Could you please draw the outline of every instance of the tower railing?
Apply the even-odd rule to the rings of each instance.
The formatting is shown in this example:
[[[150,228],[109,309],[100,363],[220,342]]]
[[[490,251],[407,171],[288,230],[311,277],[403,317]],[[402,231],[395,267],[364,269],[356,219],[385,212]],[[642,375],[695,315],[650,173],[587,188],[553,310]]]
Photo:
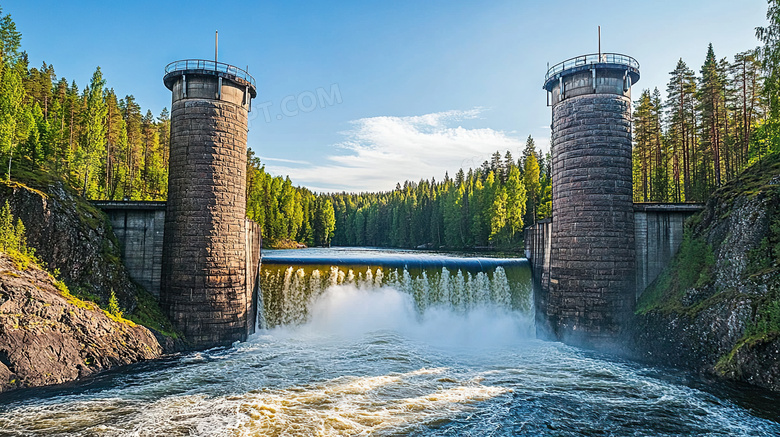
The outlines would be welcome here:
[[[201,70],[214,71],[228,74],[244,80],[248,82],[254,87],[256,87],[255,79],[247,71],[232,65],[211,60],[193,59],[188,59],[171,62],[165,68],[165,74],[178,71],[195,70]]]
[[[545,82],[557,74],[565,70],[576,67],[602,63],[624,65],[639,70],[639,64],[637,60],[632,57],[626,55],[614,53],[594,53],[579,56],[565,60],[549,68],[545,76]]]

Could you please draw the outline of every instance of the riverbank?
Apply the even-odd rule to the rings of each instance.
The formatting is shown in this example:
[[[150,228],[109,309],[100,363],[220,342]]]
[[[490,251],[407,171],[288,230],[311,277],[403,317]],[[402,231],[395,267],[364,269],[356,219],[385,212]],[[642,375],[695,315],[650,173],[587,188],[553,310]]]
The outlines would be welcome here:
[[[86,377],[111,368],[160,357],[165,351],[151,331],[124,318],[119,313],[111,314],[92,302],[84,301],[73,296],[64,284],[32,263],[22,270],[7,254],[0,253],[0,392],[21,388],[58,384]]]

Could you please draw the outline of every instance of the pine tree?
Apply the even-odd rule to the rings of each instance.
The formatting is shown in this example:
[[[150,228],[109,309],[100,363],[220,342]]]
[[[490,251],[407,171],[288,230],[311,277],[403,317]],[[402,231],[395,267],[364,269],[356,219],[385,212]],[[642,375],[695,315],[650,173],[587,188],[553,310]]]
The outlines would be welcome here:
[[[694,72],[688,68],[684,61],[680,59],[675,69],[670,73],[671,78],[667,87],[667,106],[669,114],[669,139],[672,151],[672,173],[673,189],[672,201],[679,202],[690,200],[687,196],[691,193],[692,171],[692,157],[695,144],[698,140],[695,129],[695,102],[694,98],[696,89]]]
[[[507,223],[507,194],[504,187],[499,187],[495,192],[490,210],[490,234],[489,241],[493,243],[501,241],[504,234]]]
[[[325,246],[330,246],[335,227],[335,215],[333,205],[329,198],[322,196],[317,199],[317,202],[314,217],[315,222],[314,229],[314,238],[316,243]]]
[[[525,148],[522,155],[523,180],[527,193],[526,216],[525,223],[531,224],[536,222],[538,206],[540,201],[541,189],[540,165],[537,159],[538,155],[533,138],[530,134],[527,139]]]
[[[720,186],[722,179],[722,161],[721,156],[723,143],[722,139],[723,131],[721,121],[725,107],[723,91],[724,87],[724,79],[715,56],[712,44],[709,44],[704,64],[701,70],[701,75],[698,97],[701,104],[702,132],[700,136],[702,148],[708,152],[707,160],[702,164],[707,170],[711,169],[713,178],[708,185],[707,181],[699,192],[702,200],[708,192],[714,187]]]
[[[8,164],[7,179],[11,179],[11,166],[14,152],[18,144],[28,139],[29,132],[34,123],[29,106],[24,106],[25,94],[18,65],[4,64],[0,84],[0,154],[8,157]],[[3,21],[0,21],[0,31],[3,31]],[[5,57],[11,57],[6,53]]]
[[[523,181],[527,194],[527,202],[524,208],[527,212],[525,222],[529,224],[535,223],[538,217],[538,207],[541,200],[541,185],[540,168],[538,164],[535,151],[527,156],[524,163]]]
[[[514,165],[510,168],[505,186],[506,198],[506,223],[508,234],[508,239],[511,243],[515,242],[516,237],[520,236],[522,232],[524,221],[524,217],[526,213],[527,193],[524,183],[521,181],[519,169]],[[537,159],[535,155],[526,161],[528,163]],[[536,184],[538,187],[538,167],[537,165],[536,176]]]
[[[105,151],[107,107],[103,95],[103,88],[106,83],[98,66],[85,93],[86,107],[84,118],[85,134],[80,156],[80,166],[83,177],[83,187],[82,194],[86,196],[95,194],[94,188],[89,190],[91,179],[100,168],[101,159]]]
[[[756,28],[756,37],[765,44],[761,49],[762,66],[765,73],[764,88],[763,92],[768,101],[769,110],[771,119],[776,120],[780,119],[780,0],[768,0],[768,8],[766,17],[769,22],[768,27],[760,27]]]
[[[19,50],[21,46],[21,33],[16,30],[16,26],[9,13],[8,15],[2,16],[2,7],[0,7],[0,65],[7,66],[16,65],[19,60],[20,56]]]

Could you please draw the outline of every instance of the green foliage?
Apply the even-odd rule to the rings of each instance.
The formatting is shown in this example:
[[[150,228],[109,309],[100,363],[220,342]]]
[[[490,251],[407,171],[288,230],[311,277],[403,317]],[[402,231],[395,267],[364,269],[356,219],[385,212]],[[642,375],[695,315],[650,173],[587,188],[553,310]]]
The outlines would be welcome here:
[[[315,195],[305,188],[293,187],[290,178],[274,177],[267,173],[264,166],[250,149],[247,158],[247,217],[257,222],[262,229],[263,243],[265,247],[296,246],[296,241],[310,245],[315,244],[315,226],[319,225],[319,234],[316,235],[318,244],[328,241],[327,234],[334,232],[327,225],[329,219],[320,215],[328,212],[326,207],[321,203],[317,204]]]
[[[21,66],[13,65],[5,65],[0,75],[0,156],[8,157],[9,169],[13,154],[18,144],[28,139],[29,132],[33,123],[30,106],[25,105],[25,92],[22,82]],[[10,170],[7,177],[10,181]]]
[[[633,163],[634,201],[639,202],[703,202],[718,188],[735,177],[750,164],[763,158],[780,143],[780,124],[777,116],[771,114],[772,99],[766,99],[774,90],[773,86],[765,87],[773,81],[763,74],[761,56],[766,67],[774,62],[765,57],[770,52],[751,50],[735,54],[732,61],[716,58],[713,46],[709,44],[699,77],[681,58],[670,75],[665,102],[658,91],[643,90],[638,100],[634,102]],[[776,30],[768,31],[764,35],[776,35]]]
[[[754,337],[763,337],[780,334],[780,300],[776,297],[757,309],[755,320],[746,330],[745,337],[749,338]]]
[[[25,234],[25,227],[21,219],[17,219],[14,224],[14,217],[11,211],[10,205],[7,200],[0,211],[0,250],[10,256],[20,269],[24,270],[28,267],[30,263],[34,264],[38,262],[35,256],[35,249],[27,246]]]
[[[756,37],[765,44],[761,49],[762,61],[762,66],[766,74],[766,78],[764,82],[764,93],[769,101],[769,107],[771,114],[771,118],[776,119],[780,118],[780,1],[776,0],[768,0],[768,8],[766,16],[769,23],[768,27],[760,27],[756,28]]]
[[[127,316],[130,320],[138,324],[154,330],[164,335],[175,339],[180,337],[181,334],[174,328],[169,320],[162,312],[156,300],[150,293],[139,287],[136,291],[137,305],[132,314]]]
[[[691,237],[690,232],[686,232],[678,253],[676,265],[676,272],[677,282],[676,286],[680,289],[685,289],[693,287],[700,287],[708,283],[711,279],[711,268],[714,264],[714,255],[711,247],[703,239]]]
[[[389,192],[348,194],[315,194],[304,188],[294,187],[290,178],[272,177],[250,149],[247,161],[247,216],[262,226],[264,247],[282,248],[297,247],[297,242],[320,245],[403,247],[441,247],[460,248],[491,245],[515,249],[521,244],[528,202],[526,181],[542,177],[544,184],[537,180],[536,189],[547,194],[537,197],[542,206],[536,212],[550,215],[550,183],[549,176],[540,174],[535,152],[527,160],[532,176],[524,175],[509,153],[502,162],[499,151],[493,154],[493,163],[484,163],[487,173],[481,169],[458,170],[454,180],[445,175],[443,183],[433,180],[408,181]],[[502,179],[497,178],[492,165],[501,166]]]
[[[7,15],[0,18],[0,141],[0,155],[3,173],[8,172],[8,179],[23,167],[42,169],[80,188],[85,197],[96,199],[119,200],[164,200],[167,194],[170,115],[165,108],[157,119],[147,110],[146,117],[132,95],[118,100],[113,90],[107,87],[100,68],[96,69],[87,88],[81,90],[74,81],[69,84],[65,78],[57,81],[53,67],[44,62],[40,68],[28,68],[26,57],[20,55],[21,36],[16,30],[12,19]]]
[[[90,85],[85,92],[86,98],[86,107],[83,113],[83,123],[85,130],[81,146],[77,150],[78,171],[83,175],[84,184],[82,194],[87,197],[87,189],[95,172],[101,168],[100,162],[105,149],[104,145],[106,133],[106,124],[107,106],[104,100],[103,91],[105,83],[99,66],[93,75]],[[91,187],[90,193],[97,191]]]
[[[523,174],[523,183],[524,187],[527,192],[527,206],[524,208],[527,212],[526,220],[530,225],[537,219],[540,207],[542,192],[542,183],[541,170],[535,149],[533,147],[533,139],[529,136],[527,143],[527,150],[529,145],[531,150],[527,152],[527,156],[524,163]]]
[[[2,16],[2,7],[0,7],[0,64],[13,65],[18,61],[20,55],[19,51],[21,43],[21,34],[16,30],[16,26],[11,17],[10,14]]]
[[[333,206],[331,199],[323,197],[318,197],[316,203],[314,218],[315,219],[314,228],[314,238],[316,243],[325,246],[329,246],[335,230],[335,218]]]
[[[123,314],[119,306],[118,300],[113,289],[111,291],[107,310],[110,314],[121,318]]]

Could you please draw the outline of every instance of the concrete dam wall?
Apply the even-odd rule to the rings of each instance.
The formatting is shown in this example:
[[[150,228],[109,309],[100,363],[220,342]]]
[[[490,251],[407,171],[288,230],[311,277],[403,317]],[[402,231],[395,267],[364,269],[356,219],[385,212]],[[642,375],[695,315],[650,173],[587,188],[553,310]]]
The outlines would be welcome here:
[[[164,229],[166,210],[166,202],[154,201],[100,201],[92,203],[107,214],[120,245],[124,264],[131,278],[159,300],[161,279],[163,238],[165,234]],[[245,238],[243,249],[247,254],[244,267],[242,271],[246,278],[246,296],[247,330],[252,331],[256,323],[258,283],[261,252],[261,229],[257,223],[248,219],[244,219]]]
[[[637,203],[633,205],[634,211],[634,235],[636,262],[635,291],[636,298],[653,282],[675,255],[682,241],[684,232],[684,220],[701,210],[703,206],[699,204],[681,204]],[[525,229],[526,255],[530,263],[537,286],[543,288],[537,297],[541,299],[549,288],[552,239],[552,219],[545,219]]]

